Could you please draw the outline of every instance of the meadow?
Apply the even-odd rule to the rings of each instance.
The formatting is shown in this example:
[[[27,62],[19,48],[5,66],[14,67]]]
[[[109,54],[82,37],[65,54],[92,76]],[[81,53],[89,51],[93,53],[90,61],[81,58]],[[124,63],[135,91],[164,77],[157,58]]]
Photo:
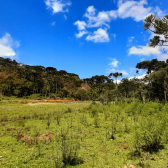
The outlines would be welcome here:
[[[45,103],[34,101],[26,101],[10,100],[6,101],[2,100],[0,103],[0,167],[9,168],[61,168],[65,167],[88,168],[96,167],[97,168],[141,168],[164,168],[168,167],[168,104],[162,104],[153,102],[144,104],[142,103],[130,103],[116,104],[110,103],[106,105],[94,102],[87,102]]]

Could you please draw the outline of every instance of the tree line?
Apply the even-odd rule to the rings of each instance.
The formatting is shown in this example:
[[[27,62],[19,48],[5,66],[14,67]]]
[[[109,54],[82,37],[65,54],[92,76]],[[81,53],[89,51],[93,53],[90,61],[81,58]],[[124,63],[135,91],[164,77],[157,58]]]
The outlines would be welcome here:
[[[155,59],[148,61],[143,61],[136,64],[137,72],[138,74],[140,69],[146,71],[146,76],[139,80],[136,76],[130,79],[128,78],[123,78],[120,83],[114,82],[114,78],[116,82],[118,78],[122,76],[122,73],[111,73],[107,76],[103,75],[95,75],[90,78],[80,79],[78,75],[73,73],[69,73],[64,70],[57,71],[57,69],[53,67],[33,66],[18,63],[14,60],[7,58],[6,59],[1,57],[0,60],[0,94],[3,96],[11,96],[24,97],[37,94],[42,97],[51,98],[73,98],[77,100],[99,100],[103,102],[117,101],[127,101],[128,99],[133,102],[137,100],[144,101],[167,101],[168,89],[168,59],[166,62]]]

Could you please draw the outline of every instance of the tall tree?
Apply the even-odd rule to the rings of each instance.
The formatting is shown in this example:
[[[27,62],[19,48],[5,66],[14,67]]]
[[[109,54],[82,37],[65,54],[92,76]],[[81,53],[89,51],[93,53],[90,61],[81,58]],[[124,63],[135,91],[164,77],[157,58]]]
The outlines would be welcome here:
[[[137,63],[136,68],[146,70],[147,74],[151,74],[151,72],[156,70],[156,71],[160,69],[161,68],[166,68],[164,67],[168,66],[168,64],[163,61],[158,61],[157,59],[153,59],[150,61],[143,61],[139,63]],[[138,70],[137,72],[139,72]]]
[[[116,79],[116,88],[117,86],[117,81],[118,77],[122,77],[122,73],[114,72],[116,73],[110,73],[108,77],[110,78],[113,77]]]
[[[168,46],[167,41],[168,43],[168,15],[166,15],[162,18],[158,18],[156,15],[152,14],[150,15],[149,16],[145,18],[144,23],[144,28],[145,30],[149,30],[155,34],[157,36],[154,36],[151,40],[150,38],[149,46],[153,47],[160,46],[164,46],[162,47]],[[167,53],[165,50],[165,48],[163,48],[164,52]],[[162,39],[161,37],[160,35],[162,35]]]

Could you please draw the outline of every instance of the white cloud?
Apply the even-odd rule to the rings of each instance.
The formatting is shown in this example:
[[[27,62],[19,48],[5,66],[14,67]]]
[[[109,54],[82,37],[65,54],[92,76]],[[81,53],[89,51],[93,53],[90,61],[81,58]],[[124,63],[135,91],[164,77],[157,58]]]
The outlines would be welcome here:
[[[165,12],[161,10],[158,6],[156,6],[155,10],[155,14],[156,13],[158,17],[164,17],[165,16]]]
[[[118,67],[118,65],[120,62],[115,59],[117,58],[108,58],[112,61],[109,65],[112,67]]]
[[[133,73],[134,72],[136,68],[130,68],[130,73]]]
[[[156,58],[161,61],[166,61],[168,59],[168,55],[164,53],[163,48],[165,48],[164,49],[168,54],[168,47],[165,46],[163,47],[159,46],[161,47],[158,47],[160,51],[160,54],[158,54],[157,53]],[[150,32],[151,34],[149,38],[149,40],[153,38],[153,37],[157,35],[155,34]],[[164,35],[158,35],[156,36],[160,36],[160,40],[165,40],[165,39]],[[168,45],[168,43],[165,43],[165,45]]]
[[[20,46],[20,42],[18,41],[14,41],[12,38],[10,34],[6,33],[6,35],[1,38],[0,39],[0,57],[8,56],[11,57],[15,56],[16,54],[13,48],[16,48]]]
[[[115,58],[107,58],[112,61],[108,64],[109,66],[111,67],[105,70],[107,70],[106,73],[113,73],[117,72],[122,73],[122,75],[130,76],[129,75],[125,70],[114,69],[119,66],[118,65],[118,64],[122,64]]]
[[[123,74],[124,75],[129,76],[129,74],[124,70],[119,70],[116,72],[119,72]]]
[[[87,23],[87,27],[100,27],[104,25],[108,27],[110,26],[106,23],[108,23],[110,22],[110,18],[108,13],[104,11],[98,13],[97,17],[96,14],[96,8],[95,10],[94,6],[90,6],[86,11],[85,15],[84,16],[88,19]]]
[[[151,39],[155,36],[157,35],[152,32],[150,32],[151,36],[150,34],[149,41]],[[160,40],[165,40],[165,39],[164,35],[158,35],[156,36],[160,36]]]
[[[135,37],[131,36],[133,37],[129,37],[128,39],[128,43],[127,46],[130,46],[132,43]]]
[[[122,73],[122,75],[130,76],[129,75],[125,70],[117,70],[113,68],[111,69],[107,69],[107,73],[113,73],[117,72]]]
[[[139,59],[142,61],[143,61],[146,59],[144,58]]]
[[[116,38],[116,34],[112,34],[114,33],[110,34],[115,38]]]
[[[84,35],[88,33],[88,32],[84,30],[85,31],[79,31],[79,33],[74,35],[77,36],[75,37],[80,38]]]
[[[55,23],[57,22],[52,22],[51,25],[54,26],[55,26]]]
[[[111,19],[112,21],[112,19],[116,19],[118,17],[118,13],[117,10],[110,10],[112,11],[107,11],[108,14]]]
[[[139,2],[137,1],[132,0],[124,2],[121,0],[120,0],[118,4],[118,15],[119,17],[124,19],[127,18],[131,17],[132,18],[136,21],[140,21],[142,20],[151,13],[152,13],[152,7],[144,7],[144,5],[148,5],[147,0],[140,0]]]
[[[101,42],[109,42],[110,41],[109,36],[106,30],[105,30],[101,28],[100,27],[97,31],[93,31],[95,32],[91,35],[88,35],[86,38],[87,41],[92,41],[96,43]]]
[[[74,23],[78,28],[80,30],[84,30],[90,28],[102,28],[106,27],[107,30],[108,28],[109,30],[111,21],[118,18],[126,19],[127,18],[131,18],[136,21],[143,21],[149,14],[154,13],[160,15],[164,15],[164,13],[159,7],[155,7],[147,6],[148,4],[147,0],[138,0],[140,1],[132,0],[118,0],[118,8],[117,10],[103,11],[98,12],[97,9],[96,10],[94,6],[89,6],[86,10],[85,14],[84,15],[85,20],[83,21],[78,21]],[[90,38],[90,36],[89,35],[86,39]],[[134,40],[132,39],[129,40],[133,40],[130,43]],[[106,40],[103,42],[107,42]]]
[[[121,83],[121,80],[117,79],[117,84]],[[115,83],[116,83],[116,80],[112,81]]]
[[[162,55],[158,55],[157,58],[158,60],[162,61],[166,61],[168,59],[168,55],[166,54],[160,54]]]
[[[161,53],[160,48],[158,47],[152,48],[154,47],[144,46],[139,46],[139,48],[138,48],[134,46],[130,48],[129,51],[129,55],[140,55],[147,56],[156,55],[160,55]]]
[[[79,20],[75,22],[74,25],[76,25],[78,28],[78,30],[85,30],[86,23],[83,21],[79,21]]]
[[[146,56],[150,56],[152,55],[156,58],[161,61],[166,61],[168,59],[168,55],[163,52],[163,48],[161,47],[155,47],[155,48],[147,46],[141,46],[138,48],[134,46],[135,47],[130,48],[129,51],[129,55],[138,55],[143,56],[141,55]],[[166,52],[168,53],[168,47],[165,47]],[[143,61],[146,59],[142,58],[141,61]]]
[[[129,80],[135,78],[139,79],[143,79],[147,74],[146,73],[141,75],[128,78]]]
[[[62,2],[62,0],[45,0],[45,5],[46,3],[47,8],[52,10],[53,14],[55,14],[59,12],[68,12],[69,11],[66,7],[71,5],[71,3],[69,2]]]
[[[65,14],[64,16],[65,20],[67,20],[67,16]]]
[[[95,15],[96,9],[95,10],[94,6],[89,6],[86,11],[88,11],[86,12],[90,15]]]

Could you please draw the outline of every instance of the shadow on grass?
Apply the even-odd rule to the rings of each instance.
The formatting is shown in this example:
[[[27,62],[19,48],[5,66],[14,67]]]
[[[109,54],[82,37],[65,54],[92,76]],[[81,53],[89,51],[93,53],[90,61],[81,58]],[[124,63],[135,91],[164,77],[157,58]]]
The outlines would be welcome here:
[[[78,158],[70,159],[72,158],[67,158],[67,160],[63,160],[64,165],[63,168],[67,167],[68,166],[74,166],[79,165],[84,163],[84,160],[82,158]]]
[[[158,150],[162,150],[165,149],[164,146],[165,145],[158,145],[154,144],[152,145],[148,145],[150,146],[144,145],[143,144],[142,149],[144,152],[155,153],[160,151]]]

